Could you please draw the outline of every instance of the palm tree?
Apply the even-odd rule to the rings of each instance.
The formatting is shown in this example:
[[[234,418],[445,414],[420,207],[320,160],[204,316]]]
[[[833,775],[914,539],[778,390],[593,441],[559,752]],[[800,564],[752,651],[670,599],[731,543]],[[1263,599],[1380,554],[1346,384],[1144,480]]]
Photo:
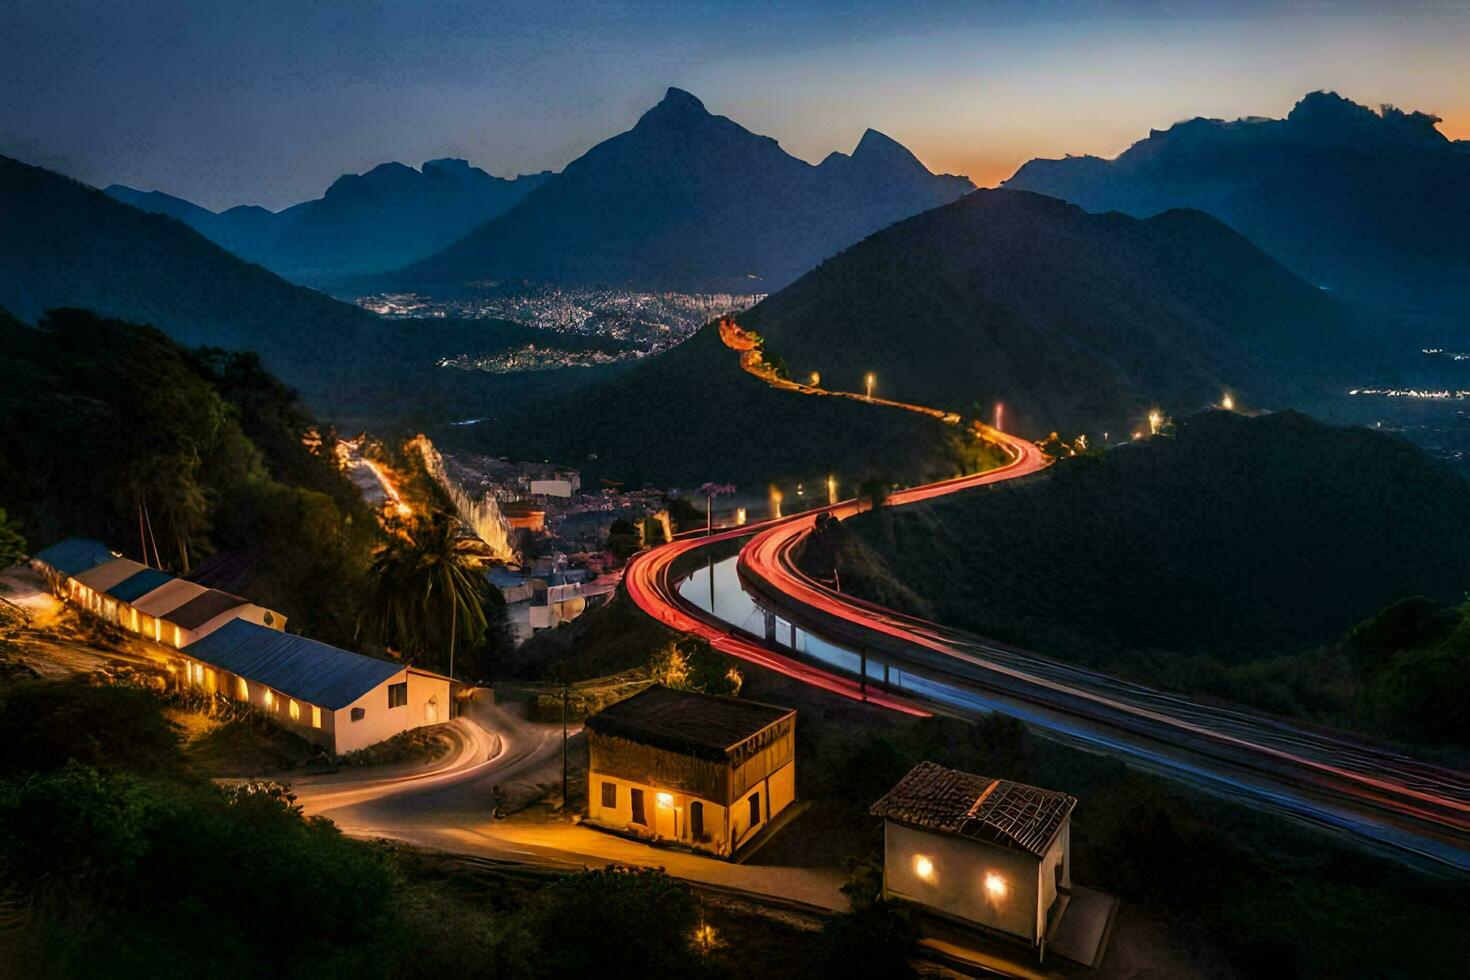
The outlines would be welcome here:
[[[377,556],[370,571],[371,583],[369,625],[385,645],[411,656],[426,654],[446,619],[449,626],[449,675],[453,676],[456,645],[460,635],[472,646],[484,640],[488,627],[484,609],[486,584],[482,575],[455,546],[456,537],[446,514],[437,512],[429,519],[412,526],[404,537],[395,537]]]

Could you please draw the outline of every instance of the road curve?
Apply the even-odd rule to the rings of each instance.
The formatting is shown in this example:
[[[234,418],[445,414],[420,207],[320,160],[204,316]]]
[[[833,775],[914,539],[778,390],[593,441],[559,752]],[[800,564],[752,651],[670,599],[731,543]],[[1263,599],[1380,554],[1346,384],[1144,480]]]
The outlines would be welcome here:
[[[1056,726],[1097,746],[1146,757],[1158,768],[1187,767],[1195,782],[1270,796],[1274,805],[1336,828],[1364,835],[1462,870],[1470,869],[1470,775],[1423,762],[1343,732],[1294,723],[1229,706],[1206,704],[1080,668],[846,596],[802,573],[794,556],[815,525],[815,515],[802,515],[759,531],[738,556],[741,581],[770,608],[820,634],[854,647],[878,651],[886,658],[991,696],[993,704]],[[891,504],[911,503],[1015,475],[1003,467],[989,480],[950,481],[894,495]],[[1024,454],[1012,466],[1024,468]]]
[[[641,609],[670,628],[706,638],[716,649],[835,693],[912,714],[927,714],[928,706],[950,711],[998,710],[1025,719],[1039,727],[1227,795],[1252,799],[1284,813],[1440,866],[1470,871],[1470,775],[1416,760],[1354,736],[1223,705],[1207,704],[1060,662],[846,596],[800,572],[793,557],[822,513],[844,518],[862,510],[860,501],[850,500],[794,515],[705,536],[685,537],[634,557],[624,576],[629,595]],[[761,605],[843,646],[876,654],[923,682],[893,692],[787,655],[692,604],[679,593],[674,568],[703,549],[748,537],[737,562],[742,585],[761,597]],[[1035,474],[1050,462],[1034,444],[977,423],[975,433],[1010,456],[1008,463],[988,471],[895,492],[886,503],[900,506]],[[777,387],[797,393],[871,401],[864,396],[823,390],[771,377],[734,323],[720,325],[723,340],[742,354],[742,367]],[[920,406],[884,402],[957,424],[957,417]]]

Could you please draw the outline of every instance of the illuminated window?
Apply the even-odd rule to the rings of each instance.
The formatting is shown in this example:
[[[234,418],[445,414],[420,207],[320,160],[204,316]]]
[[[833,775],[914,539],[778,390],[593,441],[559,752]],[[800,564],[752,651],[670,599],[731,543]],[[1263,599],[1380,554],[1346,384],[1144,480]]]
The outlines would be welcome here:
[[[934,879],[935,871],[932,860],[927,856],[923,855],[916,855],[913,861],[913,866],[915,874],[921,879],[925,881],[931,881]]]
[[[365,709],[360,707],[355,707],[351,709],[350,721],[355,722],[362,720],[365,716]]]
[[[173,629],[174,635],[174,644],[177,648],[181,648],[183,645],[183,638],[181,629],[176,624]]]
[[[243,678],[237,678],[237,691],[238,699],[244,701],[249,701],[249,691],[247,683]]]
[[[154,638],[156,642],[161,642],[161,621],[155,619],[153,624],[154,626]]]
[[[614,809],[617,805],[617,787],[615,783],[604,781],[601,785],[602,806],[605,808]]]
[[[299,720],[300,716],[300,709],[298,704],[293,700],[288,700],[288,711],[289,715],[292,720]]]
[[[322,718],[320,706],[313,705],[311,709],[311,722],[313,728],[320,729],[322,725]]]
[[[269,710],[274,707],[274,697],[273,693],[270,689],[266,689],[263,696],[263,702],[266,709]]]
[[[388,708],[393,708],[407,705],[407,682],[388,685]]]

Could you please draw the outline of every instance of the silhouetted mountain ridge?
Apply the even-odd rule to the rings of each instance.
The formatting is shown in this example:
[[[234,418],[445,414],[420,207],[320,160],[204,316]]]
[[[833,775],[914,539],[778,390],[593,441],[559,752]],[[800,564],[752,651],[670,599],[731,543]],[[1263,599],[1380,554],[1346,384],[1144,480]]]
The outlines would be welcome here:
[[[1470,298],[1470,155],[1437,130],[1438,117],[1384,105],[1376,112],[1327,91],[1308,94],[1281,120],[1252,118],[1232,121],[1198,118],[1154,131],[1112,161],[1090,156],[1031,160],[1003,186],[1061,197],[1096,213],[1113,210],[1144,217],[1175,207],[1197,208],[1220,218],[1305,279],[1352,299],[1407,312],[1459,313]]]
[[[239,259],[176,219],[141,211],[105,193],[39,167],[0,157],[0,305],[25,322],[36,323],[48,309],[72,307],[156,327],[183,345],[257,351],[271,371],[301,392],[314,407],[335,416],[344,411],[367,412],[378,418],[401,418],[467,389],[483,404],[490,400],[484,375],[435,367],[439,357],[496,352],[510,345],[598,346],[598,342],[558,336],[527,326],[496,320],[391,320],[288,282],[267,270]],[[542,377],[540,387],[561,383]]]
[[[673,88],[629,130],[599,143],[507,213],[487,223],[440,253],[376,281],[379,286],[452,288],[479,279],[517,279],[574,284],[600,283],[669,289],[763,291],[779,287],[839,249],[892,222],[954,199],[974,187],[966,178],[933,175],[896,142],[869,129],[851,156],[834,153],[816,167],[786,153],[774,139],[752,133],[726,117],[712,114],[691,94]]]
[[[240,206],[217,213],[161,192],[142,192],[118,184],[107,188],[107,193],[141,209],[174,217],[241,257],[260,264],[295,282],[321,283],[396,267],[437,251],[485,221],[507,211],[551,175],[547,172],[508,180],[495,177],[461,159],[447,158],[426,161],[419,170],[397,162],[383,163],[362,174],[346,174],[336,179],[321,197],[274,213],[260,207]]]
[[[1141,426],[1150,406],[1190,410],[1216,401],[1225,389],[1252,405],[1300,404],[1340,379],[1344,348],[1358,341],[1357,326],[1332,299],[1287,271],[1218,221],[1197,211],[1176,210],[1142,221],[1118,213],[1095,215],[1051,197],[1005,190],[982,190],[876,233],[738,317],[766,338],[767,351],[784,359],[796,378],[818,371],[825,386],[861,391],[868,371],[877,373],[878,394],[965,412],[977,403],[987,419],[994,402],[1004,402],[1006,427],[1038,437],[1051,430],[1126,433]]]

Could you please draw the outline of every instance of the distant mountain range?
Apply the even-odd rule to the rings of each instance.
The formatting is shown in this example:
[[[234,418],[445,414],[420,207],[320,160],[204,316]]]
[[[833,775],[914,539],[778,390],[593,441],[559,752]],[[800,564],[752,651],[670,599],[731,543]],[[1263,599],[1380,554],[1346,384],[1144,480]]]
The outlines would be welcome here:
[[[931,174],[905,147],[869,129],[850,156],[835,152],[814,166],[786,153],[774,139],[754,134],[729,119],[709,113],[696,97],[675,88],[630,130],[598,144],[503,215],[488,222],[439,253],[375,281],[374,286],[446,290],[476,279],[520,279],[566,284],[600,283],[685,291],[768,292],[780,288],[830,255],[890,223],[955,199],[974,188],[968,178]]]
[[[156,327],[186,346],[206,345],[259,352],[268,368],[301,391],[313,407],[340,419],[342,413],[399,420],[431,408],[471,403],[483,411],[493,399],[484,374],[436,367],[439,357],[496,353],[511,345],[535,342],[543,346],[597,346],[600,341],[548,335],[544,330],[498,320],[389,320],[283,279],[228,252],[177,220],[143,212],[100,191],[38,167],[0,156],[0,307],[33,324],[49,309],[71,307]],[[527,389],[554,391],[562,381],[541,376],[533,381],[517,378],[493,382],[524,400]],[[576,381],[592,381],[596,368],[573,373]]]
[[[428,160],[419,171],[399,163],[385,163],[365,173],[343,175],[320,197],[274,213],[258,206],[239,206],[218,213],[159,191],[146,192],[116,184],[105,189],[109,195],[141,209],[180,220],[224,248],[296,282],[316,284],[395,268],[438,251],[484,222],[506,212],[552,175],[548,172],[508,180],[495,177],[458,159]]]
[[[1178,206],[1201,209],[1223,220],[1308,281],[1348,298],[1400,311],[1463,314],[1470,289],[1470,141],[1452,142],[1438,131],[1436,116],[1384,106],[1377,112],[1326,91],[1306,95],[1284,120],[1251,118],[1232,121],[1198,118],[1150,134],[1113,160],[1090,156],[1032,160],[1003,186],[1061,197],[1094,212],[1116,210],[1143,218]]]
[[[1302,405],[1337,377],[1348,350],[1361,344],[1356,323],[1333,299],[1286,270],[1217,220],[1197,211],[1175,210],[1142,221],[1120,214],[1092,214],[1053,198],[1010,190],[981,190],[874,234],[741,315],[738,321],[766,337],[766,351],[783,359],[798,379],[818,371],[825,386],[860,392],[866,372],[876,372],[878,394],[961,411],[976,407],[988,419],[993,402],[1005,403],[1005,427],[1037,437],[1051,430],[1125,433],[1142,426],[1151,405],[1187,411],[1216,401],[1229,389],[1242,404],[1261,406]]]

